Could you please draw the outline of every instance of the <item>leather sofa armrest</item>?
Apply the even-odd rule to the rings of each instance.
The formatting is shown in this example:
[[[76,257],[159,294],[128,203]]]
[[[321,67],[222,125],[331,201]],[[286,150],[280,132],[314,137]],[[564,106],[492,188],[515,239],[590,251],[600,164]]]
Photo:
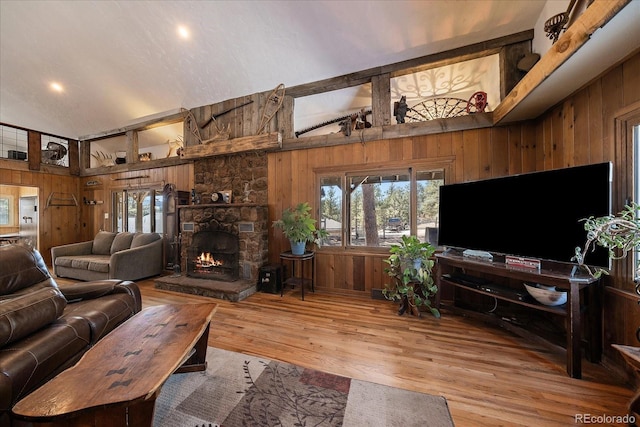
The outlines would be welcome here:
[[[0,303],[0,347],[18,340],[30,334],[48,324],[56,320],[62,314],[67,302],[60,290],[54,287],[49,287],[40,289],[30,293],[21,295],[9,300],[5,300]]]
[[[126,293],[132,296],[135,301],[136,308],[136,312],[141,311],[141,296],[139,288],[134,282],[125,280],[110,279],[92,281],[68,284],[62,284],[58,285],[59,290],[65,297],[69,303],[99,298],[103,296],[118,293]]]

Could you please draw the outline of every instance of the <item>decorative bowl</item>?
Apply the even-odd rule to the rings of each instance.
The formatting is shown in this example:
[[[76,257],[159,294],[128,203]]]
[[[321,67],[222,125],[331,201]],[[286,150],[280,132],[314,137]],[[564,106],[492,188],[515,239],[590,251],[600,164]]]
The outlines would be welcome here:
[[[527,291],[535,300],[544,305],[549,306],[557,306],[565,304],[567,301],[567,292],[556,290],[555,286],[545,286],[538,284],[525,284],[524,285]]]

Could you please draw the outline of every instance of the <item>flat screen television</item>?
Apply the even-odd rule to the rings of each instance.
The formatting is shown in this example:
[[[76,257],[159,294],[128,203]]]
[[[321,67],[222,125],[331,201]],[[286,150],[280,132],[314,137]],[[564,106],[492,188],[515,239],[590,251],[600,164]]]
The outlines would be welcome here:
[[[612,163],[602,163],[446,185],[440,186],[438,244],[447,248],[481,250],[493,253],[569,263],[575,252],[575,248],[584,246],[586,235],[582,219],[592,216],[596,217],[611,214]],[[598,246],[594,252],[589,252],[584,261],[587,265],[611,268],[607,251]]]

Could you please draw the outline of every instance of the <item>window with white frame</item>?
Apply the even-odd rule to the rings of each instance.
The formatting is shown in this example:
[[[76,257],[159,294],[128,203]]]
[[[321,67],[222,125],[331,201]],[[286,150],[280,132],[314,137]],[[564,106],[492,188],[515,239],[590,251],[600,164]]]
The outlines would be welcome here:
[[[12,225],[12,200],[11,196],[0,196],[0,226],[8,226]]]
[[[113,220],[114,230],[118,232],[152,232],[163,233],[163,198],[162,193],[153,189],[128,189],[119,191],[113,193],[113,210],[115,213]]]

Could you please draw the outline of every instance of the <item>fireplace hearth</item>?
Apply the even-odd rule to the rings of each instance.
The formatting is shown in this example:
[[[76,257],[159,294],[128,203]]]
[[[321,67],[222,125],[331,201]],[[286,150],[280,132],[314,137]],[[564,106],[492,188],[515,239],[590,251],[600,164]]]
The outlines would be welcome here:
[[[239,274],[239,238],[236,234],[220,230],[214,230],[210,231],[202,231],[194,234],[191,245],[187,248],[187,276],[197,278],[225,281],[234,281],[238,279]]]

